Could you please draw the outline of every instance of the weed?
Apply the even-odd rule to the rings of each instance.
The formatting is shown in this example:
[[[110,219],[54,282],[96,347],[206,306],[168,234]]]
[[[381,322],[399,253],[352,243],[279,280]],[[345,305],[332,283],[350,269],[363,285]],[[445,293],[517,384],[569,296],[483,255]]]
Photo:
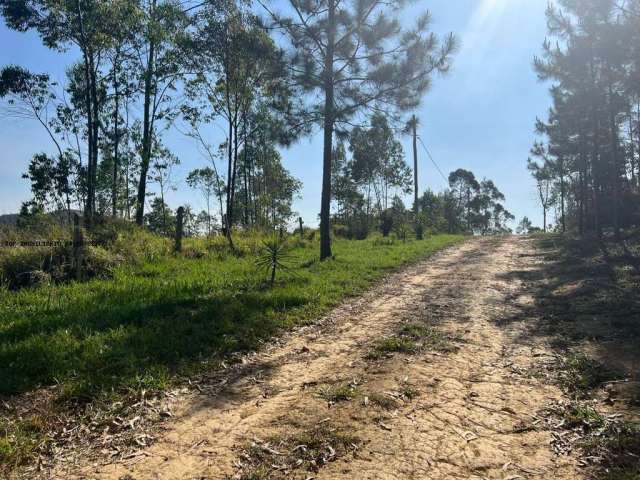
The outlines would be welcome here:
[[[568,356],[564,363],[564,371],[563,384],[569,391],[579,395],[583,395],[587,392],[602,385],[604,382],[622,378],[620,374],[609,369],[602,364],[582,353],[576,353]]]
[[[392,410],[398,407],[397,401],[393,398],[387,395],[376,393],[371,393],[368,397],[371,402],[372,403],[386,410]]]
[[[393,353],[416,354],[419,350],[418,344],[411,339],[399,337],[391,337],[377,341],[370,350],[366,355],[366,359],[373,360],[378,360],[384,358]]]
[[[402,389],[401,393],[406,399],[410,401],[418,397],[420,393],[419,390],[415,389],[409,385],[405,384]]]
[[[256,265],[270,273],[270,284],[272,288],[274,285],[277,271],[289,270],[290,266],[287,262],[291,257],[288,253],[286,241],[283,237],[275,233],[271,238],[263,241],[263,248],[256,260]]]
[[[604,471],[604,478],[608,480],[638,480],[640,476],[640,468],[638,461],[640,454],[640,425],[629,422],[607,422],[597,433],[586,438],[580,445],[585,454],[591,457],[602,459],[598,468]]]
[[[566,428],[574,428],[579,426],[589,430],[604,427],[605,419],[598,411],[591,407],[580,403],[574,403],[564,409],[562,413],[565,423]]]
[[[327,389],[321,392],[321,396],[330,403],[333,404],[352,400],[356,396],[357,392],[356,387],[350,384],[342,385],[332,388]]]
[[[298,471],[318,472],[324,465],[337,460],[356,450],[361,442],[359,438],[346,431],[333,428],[326,423],[322,423],[307,430],[300,431],[291,435],[279,437],[274,437],[263,443],[253,442],[249,447],[245,449],[242,456],[249,465],[239,477],[244,480],[253,480],[291,478],[291,471]]]

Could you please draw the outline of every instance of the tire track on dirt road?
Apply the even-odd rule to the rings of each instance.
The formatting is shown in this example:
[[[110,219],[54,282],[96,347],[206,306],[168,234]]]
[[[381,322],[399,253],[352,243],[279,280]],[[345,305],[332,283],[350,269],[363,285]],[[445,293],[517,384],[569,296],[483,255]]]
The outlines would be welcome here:
[[[220,386],[206,395],[188,395],[156,443],[134,458],[114,464],[105,459],[82,460],[58,465],[52,473],[53,478],[158,479],[188,479],[263,478],[369,479],[532,478],[552,475],[558,479],[582,478],[571,457],[556,457],[549,448],[551,433],[528,428],[534,414],[548,402],[563,398],[559,390],[528,374],[536,359],[552,353],[539,339],[526,344],[520,340],[526,319],[500,326],[500,319],[515,314],[518,303],[531,301],[508,272],[529,268],[522,253],[534,248],[528,240],[514,237],[495,239],[474,239],[451,248],[391,276],[363,296],[344,303],[317,324],[294,331],[231,370]],[[279,449],[289,448],[284,444],[268,447],[260,478],[250,449],[268,439],[283,438],[292,432],[311,431],[321,423],[359,438],[357,448],[345,455],[329,454],[315,462],[312,470],[281,465]],[[375,341],[393,334],[410,321],[437,328],[452,347],[449,352],[426,350],[414,355],[398,354],[372,361],[365,358]],[[333,405],[322,393],[346,382],[352,385],[356,397]],[[395,398],[391,408],[381,408],[364,400],[381,396]],[[412,400],[397,394],[409,388],[416,394]]]

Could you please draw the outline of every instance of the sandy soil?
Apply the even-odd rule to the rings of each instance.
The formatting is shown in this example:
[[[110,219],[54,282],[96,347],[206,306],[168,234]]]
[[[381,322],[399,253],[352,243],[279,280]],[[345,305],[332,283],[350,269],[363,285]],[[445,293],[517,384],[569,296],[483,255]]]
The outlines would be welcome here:
[[[115,463],[79,460],[57,465],[53,478],[153,479],[297,478],[306,479],[515,479],[534,478],[575,479],[584,478],[571,455],[556,456],[551,448],[553,433],[536,427],[536,413],[550,402],[562,400],[562,392],[535,372],[535,365],[553,360],[554,354],[542,338],[525,335],[527,318],[513,319],[522,306],[533,301],[515,273],[531,268],[534,246],[528,239],[508,237],[500,239],[478,239],[461,244],[391,276],[362,297],[350,300],[315,325],[294,331],[229,371],[199,395],[186,395],[154,444],[135,457]],[[277,465],[265,464],[268,476],[250,476],[247,448],[296,432],[312,432],[320,423],[358,438],[353,450],[342,456],[331,455],[314,470],[281,470]],[[421,322],[439,329],[453,348],[441,352],[428,348],[415,355],[397,354],[373,361],[365,358],[374,341],[392,334],[406,322]],[[353,386],[354,398],[333,405],[322,393],[344,383]],[[394,399],[393,408],[384,409],[367,400],[377,395]],[[418,394],[410,400],[401,394],[409,388]],[[285,446],[273,444],[273,453]]]

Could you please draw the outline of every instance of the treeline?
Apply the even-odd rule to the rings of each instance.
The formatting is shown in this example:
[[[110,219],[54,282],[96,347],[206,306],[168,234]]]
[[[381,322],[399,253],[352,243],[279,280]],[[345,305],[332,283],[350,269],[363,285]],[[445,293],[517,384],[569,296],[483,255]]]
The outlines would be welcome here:
[[[297,91],[290,86],[282,50],[277,47],[256,15],[232,2],[204,3],[196,8],[179,1],[26,1],[4,0],[0,2],[6,25],[19,31],[36,30],[45,45],[55,51],[79,50],[80,58],[68,67],[64,85],[59,85],[46,74],[30,72],[19,66],[6,66],[0,73],[0,96],[7,100],[9,116],[34,118],[45,128],[58,154],[35,154],[24,177],[30,181],[34,198],[23,206],[23,214],[46,210],[82,210],[88,226],[96,216],[120,217],[147,224],[152,230],[166,232],[172,228],[171,213],[164,199],[168,191],[176,189],[175,168],[181,160],[163,144],[169,129],[176,129],[194,139],[209,164],[190,173],[187,183],[195,189],[206,192],[207,210],[195,216],[192,224],[211,232],[214,222],[210,196],[219,203],[219,223],[251,225],[286,222],[294,194],[301,188],[283,167],[276,146],[288,144],[304,131],[292,114]],[[212,145],[205,135],[212,124],[224,122],[227,135],[222,145]],[[150,211],[145,212],[151,188],[155,189]]]
[[[536,182],[539,200],[543,210],[545,230],[550,227],[549,213],[555,210],[556,228],[561,231],[574,230],[582,234],[593,233],[601,237],[607,230],[620,239],[621,229],[640,225],[640,0],[620,2],[612,0],[561,0],[547,8],[547,20],[550,39],[545,41],[542,55],[533,62],[540,79],[552,81],[551,93],[553,101],[547,120],[537,120],[536,129],[542,139],[534,144],[528,166]]]
[[[379,229],[385,237],[394,230],[403,238],[412,229],[419,239],[423,234],[440,232],[484,235],[510,233],[508,223],[515,218],[503,205],[505,198],[492,181],[486,179],[479,181],[472,172],[462,169],[452,172],[449,177],[449,189],[437,194],[429,190],[419,197],[411,209],[407,209],[402,199],[404,195],[417,192],[418,188],[412,169],[407,166],[403,149],[393,129],[383,114],[374,114],[368,127],[355,127],[334,150],[332,171],[333,215],[334,230],[350,238],[364,239],[372,230]]]
[[[379,224],[412,224],[418,231],[424,228],[481,233],[502,232],[510,215],[499,202],[504,198],[490,181],[477,182],[470,172],[452,174],[451,191],[424,199],[398,221],[399,195],[417,192],[415,173],[406,165],[392,126],[403,123],[402,116],[417,109],[435,74],[447,72],[457,45],[452,34],[440,40],[431,32],[429,12],[416,16],[412,25],[404,28],[399,19],[406,2],[399,0],[286,0],[275,11],[268,3],[239,0],[205,1],[165,0],[0,0],[0,11],[9,29],[35,32],[52,52],[74,52],[78,58],[67,69],[63,85],[56,84],[46,72],[32,72],[13,64],[0,70],[0,98],[4,98],[10,115],[37,119],[55,146],[55,154],[36,153],[24,175],[31,183],[33,199],[23,205],[23,215],[49,210],[66,211],[69,218],[74,210],[82,210],[86,226],[105,216],[128,219],[162,234],[172,234],[174,215],[165,196],[179,186],[174,172],[181,159],[166,146],[169,132],[180,132],[193,140],[204,157],[203,164],[189,173],[184,182],[202,197],[206,208],[201,212],[185,211],[186,233],[222,231],[233,248],[233,229],[283,227],[293,214],[291,206],[302,185],[283,167],[278,149],[320,129],[323,135],[320,235],[321,259],[331,256],[331,223],[342,222],[352,230],[359,221],[367,232]],[[213,142],[215,128],[224,132],[223,142]]]

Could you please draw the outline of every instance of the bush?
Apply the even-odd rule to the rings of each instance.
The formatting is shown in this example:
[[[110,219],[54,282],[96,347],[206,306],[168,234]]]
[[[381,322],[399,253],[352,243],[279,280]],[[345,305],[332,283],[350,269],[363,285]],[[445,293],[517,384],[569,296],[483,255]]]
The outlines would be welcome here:
[[[0,262],[0,272],[6,286],[10,289],[15,290],[26,287],[35,286],[52,281],[59,281],[63,279],[68,271],[71,260],[71,252],[64,247],[42,248],[11,247],[1,251]]]
[[[349,237],[350,239],[350,229],[348,226],[341,224],[334,224],[332,227],[333,234],[335,237],[348,239]]]
[[[98,246],[87,246],[84,252],[82,273],[85,278],[108,278],[112,276],[114,270],[119,264],[123,263],[122,257],[115,253]],[[72,276],[73,272],[69,271],[66,277],[68,278]]]
[[[71,246],[60,246],[58,247],[37,247],[33,248],[19,247],[12,247],[4,251],[0,259],[0,274],[7,288],[14,290],[27,287],[32,287],[53,282],[58,283],[74,279],[76,274],[73,265],[73,250]],[[101,247],[87,246],[84,251],[82,273],[84,279],[97,278],[107,278],[111,276],[116,266],[122,263],[122,257]]]
[[[394,226],[394,221],[393,214],[391,210],[386,210],[382,212],[380,219],[380,229],[384,237],[388,237],[392,230]]]
[[[349,225],[349,239],[364,240],[369,236],[370,230],[369,221],[366,215],[359,215],[354,217],[351,221]]]
[[[124,262],[138,264],[147,261],[154,261],[171,252],[172,248],[172,241],[167,238],[161,237],[141,228],[134,226],[134,228],[118,232],[108,240],[109,234],[105,233],[99,236],[105,243],[95,240],[100,246],[109,250],[119,257]]]

